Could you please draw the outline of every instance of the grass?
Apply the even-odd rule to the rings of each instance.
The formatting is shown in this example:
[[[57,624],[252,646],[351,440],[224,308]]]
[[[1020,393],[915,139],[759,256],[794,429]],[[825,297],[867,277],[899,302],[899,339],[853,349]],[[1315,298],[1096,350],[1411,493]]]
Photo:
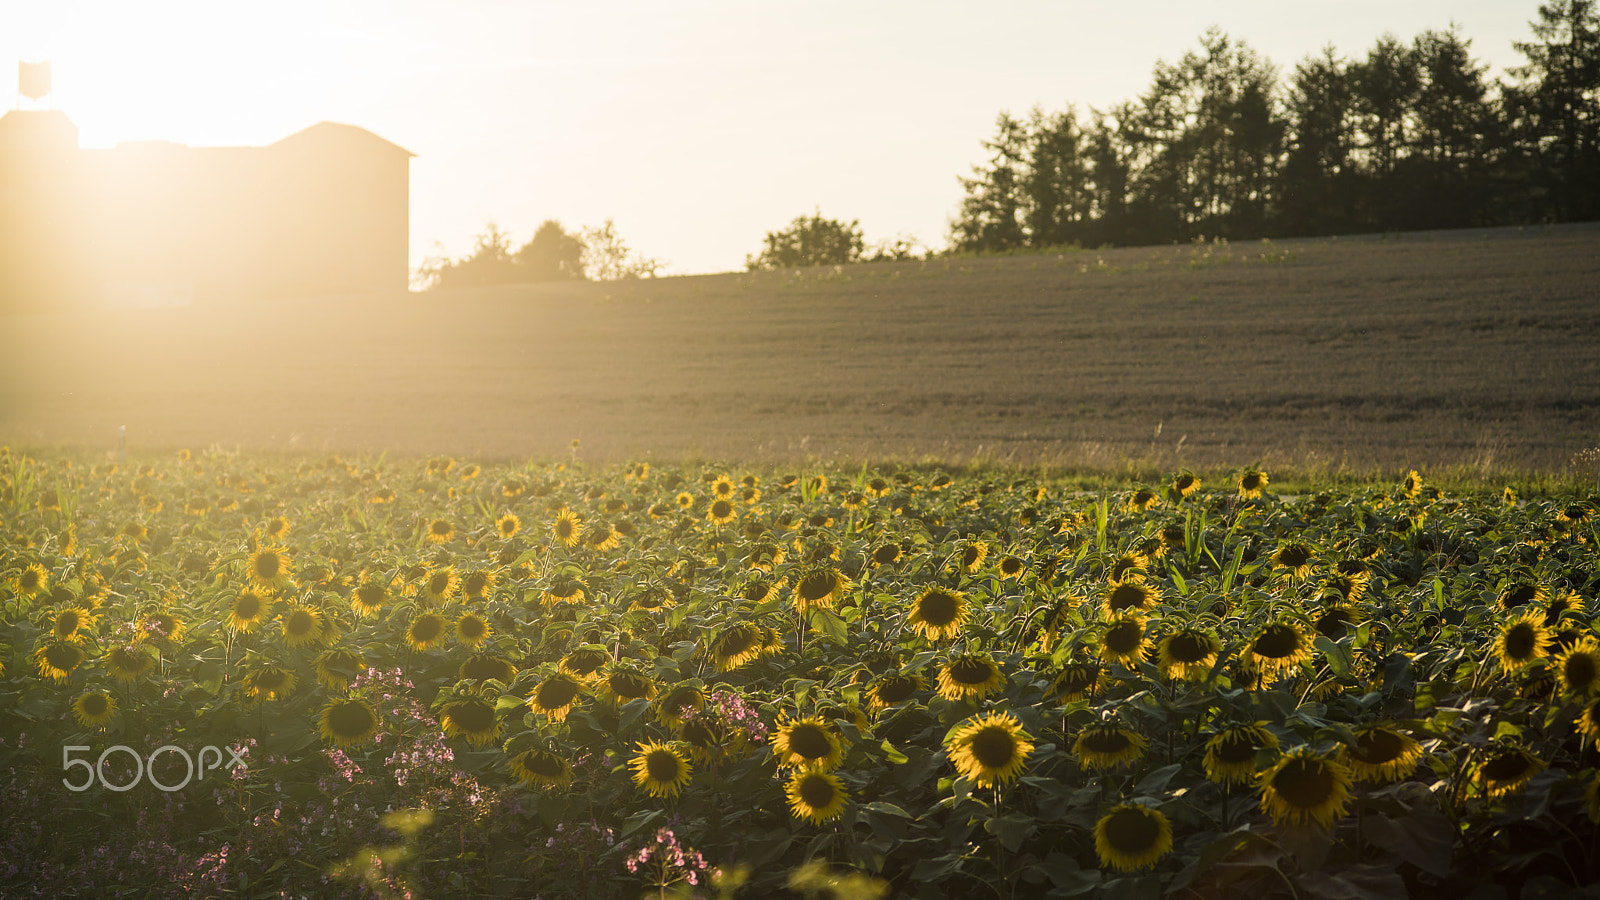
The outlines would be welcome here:
[[[438,293],[288,300],[270,307],[130,311],[7,318],[8,351],[0,357],[0,442],[111,449],[123,423],[135,448],[219,447],[263,451],[458,453],[491,460],[562,457],[576,437],[584,459],[734,459],[773,464],[817,460],[1043,468],[1090,477],[1140,477],[1182,468],[1223,472],[1246,464],[1316,480],[1389,480],[1413,467],[1437,479],[1587,482],[1600,436],[1600,313],[1592,299],[1600,231],[1589,227],[1534,233],[1512,229],[1394,240],[1281,242],[1267,261],[1256,244],[1159,247],[672,278],[625,283],[529,285]]]

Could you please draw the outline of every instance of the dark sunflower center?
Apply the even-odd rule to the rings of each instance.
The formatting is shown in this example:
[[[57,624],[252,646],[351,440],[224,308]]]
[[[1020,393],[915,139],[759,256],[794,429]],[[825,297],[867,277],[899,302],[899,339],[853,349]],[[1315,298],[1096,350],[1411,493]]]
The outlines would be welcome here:
[[[1534,627],[1525,623],[1518,623],[1506,631],[1505,642],[1505,655],[1511,660],[1524,660],[1532,657],[1537,641],[1537,633]]]
[[[612,690],[619,698],[630,700],[647,696],[650,688],[650,682],[645,678],[633,673],[619,672],[611,675],[607,682]]]
[[[1194,476],[1190,475],[1182,475],[1177,478],[1174,484],[1175,488],[1181,492],[1187,491],[1193,487],[1196,480]]]
[[[812,724],[799,724],[792,729],[789,736],[789,747],[790,751],[806,759],[820,759],[829,756],[832,751],[832,746],[823,727]]]
[[[647,775],[650,780],[660,783],[675,783],[678,779],[682,763],[676,755],[666,750],[653,750],[645,758]]]
[[[353,702],[337,705],[331,710],[329,718],[329,727],[334,734],[343,737],[349,737],[366,734],[375,724],[373,713],[362,704]]]
[[[254,570],[257,576],[265,580],[270,580],[277,577],[281,568],[281,561],[276,553],[268,551],[257,555],[254,564]]]
[[[73,611],[69,610],[61,613],[57,621],[57,632],[64,634],[70,634],[76,632],[80,624],[81,620],[79,614]]]
[[[1007,766],[1014,760],[1017,750],[1016,742],[1012,734],[1004,728],[992,727],[978,731],[971,740],[971,751],[974,758],[986,769],[998,769]]]
[[[999,568],[1003,574],[1010,575],[1015,575],[1021,572],[1023,568],[1023,563],[1021,559],[1011,557],[1002,560]]]
[[[892,545],[885,545],[876,549],[873,554],[873,561],[881,565],[885,565],[890,564],[898,560],[899,554],[899,547]]]
[[[447,592],[450,586],[451,578],[450,574],[445,572],[439,572],[430,576],[428,589],[432,594],[441,595]]]
[[[743,598],[750,602],[757,603],[763,602],[771,594],[771,586],[764,582],[754,582],[744,588]]]
[[[97,693],[85,695],[81,701],[81,707],[85,715],[93,717],[103,716],[108,710],[109,702],[106,695]]]
[[[564,679],[556,679],[541,684],[537,689],[535,697],[539,706],[546,710],[559,709],[568,705],[574,700],[580,690],[580,686],[574,682]]]
[[[876,695],[883,703],[894,704],[902,701],[909,697],[915,690],[916,682],[914,678],[899,676],[888,676],[881,680],[876,687]]]
[[[442,521],[434,521],[431,526],[431,530],[433,535],[441,537],[448,537],[452,532],[452,528],[449,523]]]
[[[988,681],[992,675],[993,670],[987,662],[977,659],[961,658],[953,662],[948,669],[949,679],[959,685],[979,685]]]
[[[755,629],[747,626],[738,626],[724,633],[718,643],[717,650],[720,655],[725,658],[731,658],[745,653],[757,643],[758,635]]]
[[[1406,746],[1402,736],[1387,730],[1379,730],[1359,735],[1353,755],[1362,762],[1372,765],[1382,765],[1398,759],[1402,754]]]
[[[978,548],[973,546],[968,546],[963,553],[963,565],[969,568],[975,564],[982,558],[982,554]]]
[[[431,616],[426,616],[415,621],[412,626],[411,633],[414,640],[421,642],[432,641],[438,637],[442,629],[441,621]]]
[[[711,507],[711,513],[713,517],[721,519],[731,516],[733,509],[732,504],[726,500],[716,500]]]
[[[563,773],[563,766],[561,760],[554,755],[542,752],[536,752],[526,755],[523,762],[524,767],[531,773],[542,778],[559,778]]]
[[[1105,826],[1105,836],[1112,847],[1121,853],[1131,855],[1149,852],[1159,840],[1160,830],[1158,822],[1142,811],[1134,809],[1122,809],[1112,814]]]
[[[1258,474],[1248,474],[1241,479],[1241,487],[1247,491],[1255,491],[1261,488],[1261,480]]]
[[[577,585],[573,583],[558,583],[551,587],[549,593],[553,596],[559,598],[569,598],[575,596],[579,589]]]
[[[1095,728],[1087,732],[1084,739],[1084,747],[1093,752],[1103,754],[1115,754],[1126,750],[1131,744],[1130,739],[1115,727],[1109,728]]]
[[[829,596],[835,588],[835,582],[833,574],[828,572],[811,573],[801,580],[797,589],[801,597],[810,603]]]
[[[1066,667],[1059,677],[1057,683],[1058,690],[1071,694],[1079,693],[1088,690],[1096,681],[1099,672],[1094,666],[1080,665]]]
[[[565,539],[569,538],[573,535],[575,527],[573,521],[566,519],[562,519],[557,521],[555,529],[555,534],[560,538]]]
[[[488,578],[486,574],[481,572],[475,572],[467,576],[464,583],[464,587],[467,593],[473,595],[477,595],[483,593],[487,586]]]
[[[923,597],[918,605],[918,611],[922,620],[928,624],[937,628],[948,626],[956,620],[959,612],[959,603],[955,597],[945,592],[936,590]]]
[[[1113,613],[1133,608],[1142,608],[1146,601],[1147,597],[1145,590],[1140,586],[1132,584],[1120,584],[1111,591],[1108,602],[1108,606]]]
[[[1523,752],[1514,750],[1501,752],[1484,764],[1482,770],[1484,777],[1488,780],[1497,782],[1504,781],[1512,781],[1525,774],[1529,766],[1528,760]]]
[[[54,644],[47,648],[44,657],[47,663],[56,669],[66,671],[76,668],[81,663],[81,657],[79,651],[69,644]]]
[[[1527,584],[1519,584],[1507,590],[1501,597],[1501,606],[1506,609],[1512,609],[1526,604],[1537,598],[1538,590],[1537,585]]]
[[[1243,734],[1230,734],[1220,741],[1216,749],[1216,756],[1219,761],[1225,764],[1234,765],[1240,764],[1254,759],[1257,751],[1254,740],[1250,736]]]
[[[1291,568],[1297,568],[1306,564],[1311,558],[1311,552],[1309,548],[1301,545],[1290,545],[1280,550],[1279,561],[1281,565]]]
[[[1252,650],[1259,656],[1270,659],[1281,659],[1291,656],[1301,649],[1299,635],[1292,627],[1285,625],[1271,625],[1266,628],[1254,643]]]
[[[287,673],[281,670],[270,669],[259,672],[255,679],[255,685],[258,690],[274,692],[282,688],[286,684]]]
[[[1286,764],[1273,778],[1272,785],[1275,791],[1291,806],[1301,809],[1314,808],[1330,800],[1334,795],[1335,780],[1331,771],[1319,760],[1295,759]]]
[[[1600,701],[1589,705],[1583,713],[1583,717],[1587,719],[1591,728],[1600,728]]]
[[[469,640],[475,640],[483,637],[487,631],[487,625],[483,620],[469,616],[462,619],[458,624],[459,634]]]
[[[479,680],[496,679],[503,681],[509,681],[512,674],[509,664],[495,657],[474,657],[465,664],[461,671],[463,677]]]
[[[254,594],[241,594],[235,604],[235,613],[240,619],[253,619],[261,612],[262,600]]]
[[[596,651],[578,651],[568,657],[568,668],[582,675],[587,675],[595,671],[608,658]]]
[[[812,809],[823,809],[832,804],[836,796],[836,790],[829,778],[820,774],[814,773],[803,777],[799,782],[798,791],[801,800]]]
[[[1104,645],[1109,652],[1119,655],[1126,655],[1134,653],[1139,647],[1143,637],[1143,627],[1140,623],[1133,621],[1124,621],[1116,624],[1107,629],[1104,638]]]
[[[285,628],[287,633],[294,636],[302,636],[311,632],[315,625],[315,621],[310,612],[305,610],[295,610],[285,622]]]
[[[1176,662],[1184,664],[1194,664],[1202,661],[1211,655],[1211,645],[1206,636],[1190,632],[1181,632],[1173,636],[1168,646],[1169,655]]]
[[[382,586],[372,584],[368,584],[357,588],[356,593],[358,600],[363,604],[369,606],[377,606],[384,601],[386,592]]]
[[[460,728],[468,732],[484,732],[489,730],[494,726],[495,714],[494,708],[485,703],[477,702],[466,702],[451,710],[451,716]]]

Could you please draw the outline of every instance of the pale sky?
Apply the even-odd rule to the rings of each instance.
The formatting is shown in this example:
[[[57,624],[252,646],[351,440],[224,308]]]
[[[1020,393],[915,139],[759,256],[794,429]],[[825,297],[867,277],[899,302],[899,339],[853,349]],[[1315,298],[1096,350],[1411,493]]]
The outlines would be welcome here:
[[[272,4],[217,1],[0,0],[0,97],[13,108],[17,60],[53,62],[54,104],[78,124],[82,147],[107,147],[126,140],[164,139],[197,146],[266,144],[323,119],[359,125],[412,151],[410,241],[414,267],[439,244],[459,256],[492,219],[521,244],[546,217],[574,229],[610,218],[632,248],[667,262],[668,275],[738,270],[769,232],[816,208],[832,219],[859,219],[869,242],[902,234],[939,247],[962,195],[957,177],[970,172],[1000,110],[1104,106],[1142,94],[1158,59],[1177,60],[1213,24],[1262,53],[1287,73],[1297,61],[1331,43],[1344,56],[1361,56],[1386,31],[1408,41],[1421,30],[1458,24],[1492,77],[1523,61],[1510,42],[1528,39],[1538,0],[1331,0],[1313,5],[1270,0],[997,3],[732,0],[558,3],[478,0],[281,0]]]

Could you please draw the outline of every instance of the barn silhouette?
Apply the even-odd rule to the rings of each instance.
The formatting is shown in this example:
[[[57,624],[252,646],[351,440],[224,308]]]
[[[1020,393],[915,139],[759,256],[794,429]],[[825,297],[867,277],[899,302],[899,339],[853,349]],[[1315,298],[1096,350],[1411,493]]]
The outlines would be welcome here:
[[[122,143],[111,149],[81,149],[77,128],[61,110],[16,110],[0,116],[0,311],[20,312],[83,308],[218,305],[292,296],[319,296],[406,288],[409,280],[409,161],[413,154],[363,128],[324,121],[263,147],[193,147],[162,141]]]

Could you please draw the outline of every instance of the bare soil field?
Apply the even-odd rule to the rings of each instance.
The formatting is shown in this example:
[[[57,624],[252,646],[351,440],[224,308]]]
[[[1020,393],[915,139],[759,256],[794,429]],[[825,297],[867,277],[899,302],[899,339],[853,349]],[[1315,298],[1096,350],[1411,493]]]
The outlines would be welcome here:
[[[854,460],[1032,465],[1088,470],[1215,468],[1251,464],[1318,472],[1453,468],[1464,473],[1592,471],[1600,432],[1600,226],[1416,234],[1214,247],[1140,248],[603,283],[556,283],[449,292],[287,300],[273,306],[110,311],[0,318],[0,443],[113,447],[118,426],[128,425],[131,447],[449,453],[487,459],[562,456],[576,438],[586,459]]]

